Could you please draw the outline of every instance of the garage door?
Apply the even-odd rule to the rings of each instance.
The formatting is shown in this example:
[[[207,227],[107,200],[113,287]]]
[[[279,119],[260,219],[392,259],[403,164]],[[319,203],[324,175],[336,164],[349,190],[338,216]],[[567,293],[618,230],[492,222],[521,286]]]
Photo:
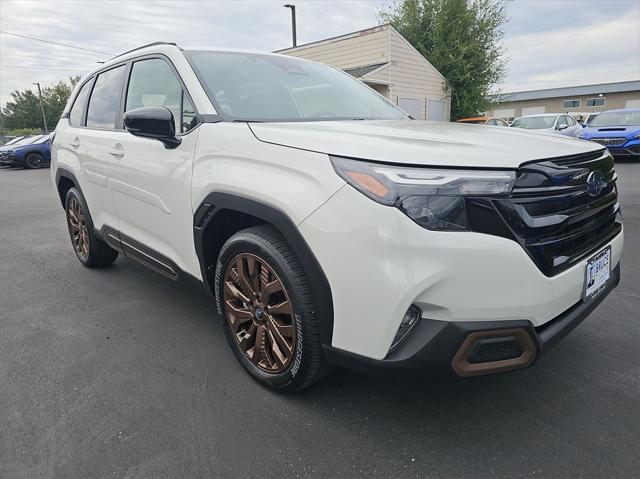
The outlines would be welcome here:
[[[513,109],[498,109],[493,111],[493,115],[494,117],[503,118],[511,118],[515,116],[515,110]]]
[[[640,99],[632,99],[630,100],[626,100],[625,103],[625,108],[628,109],[640,109]]]
[[[434,121],[445,121],[445,102],[440,100],[427,100],[427,119]]]
[[[414,98],[406,98],[398,97],[398,106],[403,110],[409,114],[413,118],[417,120],[423,119],[421,115],[421,100]]]
[[[545,107],[528,107],[526,108],[522,108],[522,116],[538,114],[542,114],[545,113]]]

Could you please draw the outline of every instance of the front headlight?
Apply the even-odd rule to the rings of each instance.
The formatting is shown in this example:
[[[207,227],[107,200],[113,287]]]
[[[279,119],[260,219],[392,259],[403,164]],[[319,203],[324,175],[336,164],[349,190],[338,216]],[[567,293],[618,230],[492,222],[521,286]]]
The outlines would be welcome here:
[[[462,231],[468,229],[465,197],[507,196],[511,193],[515,180],[515,171],[471,169],[467,170],[435,168],[409,167],[375,163],[338,157],[331,157],[334,169],[349,184],[378,203],[397,207],[418,224],[430,230]]]

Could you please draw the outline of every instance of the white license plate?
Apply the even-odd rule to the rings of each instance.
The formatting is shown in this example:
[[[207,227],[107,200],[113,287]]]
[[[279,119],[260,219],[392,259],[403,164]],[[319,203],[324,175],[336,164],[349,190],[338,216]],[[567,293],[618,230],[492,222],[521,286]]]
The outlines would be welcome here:
[[[591,299],[597,295],[605,286],[610,277],[611,265],[611,248],[607,247],[606,249],[598,253],[587,261],[586,266],[586,272],[584,296],[584,301]]]

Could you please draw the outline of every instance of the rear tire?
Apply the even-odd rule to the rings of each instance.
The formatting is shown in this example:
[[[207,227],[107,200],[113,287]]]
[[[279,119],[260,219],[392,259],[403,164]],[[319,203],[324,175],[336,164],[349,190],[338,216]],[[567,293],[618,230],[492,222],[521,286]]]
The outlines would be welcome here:
[[[222,318],[225,335],[237,359],[252,377],[265,386],[283,392],[300,391],[326,376],[330,368],[323,355],[317,313],[313,292],[308,278],[294,253],[279,232],[270,226],[264,225],[245,229],[235,234],[223,245],[216,265],[215,278],[215,291],[218,310]]]
[[[65,208],[69,233],[72,245],[77,257],[84,266],[94,268],[105,266],[111,264],[118,257],[118,252],[96,236],[90,214],[85,201],[80,192],[75,188],[70,188],[66,195]]]
[[[26,156],[25,161],[25,169],[38,169],[43,167],[45,162],[43,156],[37,153],[31,153]]]

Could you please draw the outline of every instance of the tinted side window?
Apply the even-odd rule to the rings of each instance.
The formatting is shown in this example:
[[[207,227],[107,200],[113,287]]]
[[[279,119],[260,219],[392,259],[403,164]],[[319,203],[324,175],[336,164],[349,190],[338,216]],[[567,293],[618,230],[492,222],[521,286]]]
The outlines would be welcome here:
[[[88,81],[81,89],[78,94],[71,109],[69,117],[69,121],[72,126],[81,126],[82,120],[82,116],[87,97],[88,97],[92,81]]]
[[[175,131],[179,134],[188,131],[197,124],[197,119],[193,108],[169,64],[163,60],[158,58],[138,61],[133,64],[127,92],[125,111],[143,107],[156,106],[163,106],[169,109],[173,114],[175,122]]]
[[[115,128],[117,116],[119,109],[119,103],[124,71],[124,65],[99,74],[97,78],[90,98],[87,116],[87,127],[111,129]]]

